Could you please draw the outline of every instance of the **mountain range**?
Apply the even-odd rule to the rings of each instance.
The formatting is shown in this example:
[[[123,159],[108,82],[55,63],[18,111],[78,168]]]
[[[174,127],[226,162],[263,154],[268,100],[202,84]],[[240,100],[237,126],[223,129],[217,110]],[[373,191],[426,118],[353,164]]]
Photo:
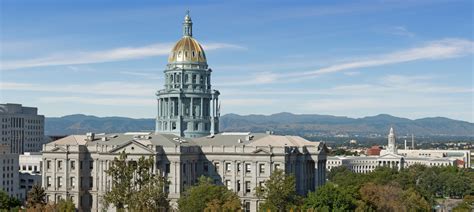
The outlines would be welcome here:
[[[390,127],[393,127],[398,135],[405,135],[414,134],[418,136],[470,136],[474,137],[474,123],[439,117],[416,119],[414,120],[383,114],[361,118],[352,118],[340,116],[309,114],[295,114],[283,112],[271,115],[247,115],[227,114],[220,117],[220,131],[242,131],[259,132],[272,131],[276,134],[280,134],[297,135],[309,137],[314,136],[330,136],[353,135],[367,136],[374,135],[386,135]],[[54,135],[81,134],[88,132],[103,132],[107,133],[116,132],[116,133],[133,131],[153,131],[155,126],[155,120],[151,118],[137,119],[122,117],[99,117],[80,114],[76,114],[60,117],[45,118],[45,135]]]

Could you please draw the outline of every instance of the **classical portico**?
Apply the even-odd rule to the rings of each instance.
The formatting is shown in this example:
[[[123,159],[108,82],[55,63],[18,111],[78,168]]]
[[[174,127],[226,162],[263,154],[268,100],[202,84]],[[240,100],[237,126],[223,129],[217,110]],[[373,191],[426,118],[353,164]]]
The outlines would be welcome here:
[[[212,70],[208,68],[206,56],[202,47],[192,36],[192,20],[188,13],[185,17],[183,25],[183,36],[174,46],[169,56],[167,68],[164,72],[165,76],[165,88],[161,90],[157,91],[158,112],[156,122],[156,133],[168,133],[183,137],[193,138],[205,136],[212,134],[218,133],[219,117],[219,91],[211,89],[211,74]]]

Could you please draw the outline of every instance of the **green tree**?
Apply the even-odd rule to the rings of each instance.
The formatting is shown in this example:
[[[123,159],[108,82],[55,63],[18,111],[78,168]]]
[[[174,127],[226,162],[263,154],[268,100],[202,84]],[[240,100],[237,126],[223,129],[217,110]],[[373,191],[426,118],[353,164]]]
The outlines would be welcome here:
[[[75,205],[71,198],[66,199],[68,200],[61,199],[56,205],[56,207],[57,211],[64,212],[74,212],[76,210]]]
[[[169,202],[167,199],[168,194],[165,190],[165,187],[170,183],[163,177],[152,173],[154,162],[153,157],[146,158],[142,156],[138,161],[127,160],[128,155],[124,152],[122,152],[119,157],[114,159],[106,173],[112,178],[112,188],[101,198],[105,206],[112,204],[116,207],[118,211],[124,211],[125,209],[137,211],[158,211],[156,210],[166,211],[169,207]]]
[[[1,190],[0,191],[0,211],[3,211],[18,210],[19,206],[21,206],[21,202],[17,199],[13,197],[10,197],[5,191]]]
[[[182,212],[207,211],[236,211],[241,209],[240,199],[236,193],[232,191],[227,189],[227,187],[213,184],[212,179],[204,176],[201,176],[199,179],[197,184],[188,188],[182,195],[178,201],[179,210]]]
[[[270,178],[266,181],[264,186],[257,186],[255,189],[255,195],[260,199],[264,200],[264,202],[260,204],[260,208],[259,209],[264,211],[268,210],[275,211],[288,211],[292,208],[296,207],[299,203],[300,199],[296,192],[296,183],[294,175],[286,175],[281,169],[277,169],[271,174]]]
[[[354,210],[356,207],[356,201],[353,197],[353,194],[351,194],[350,190],[345,190],[337,186],[332,183],[328,183],[318,188],[315,192],[310,192],[307,197],[304,201],[304,207],[307,209],[315,209],[318,211],[345,211]]]
[[[37,184],[36,183],[28,193],[27,196],[27,208],[34,208],[41,207],[45,205],[46,205],[46,197],[45,190],[39,185]]]

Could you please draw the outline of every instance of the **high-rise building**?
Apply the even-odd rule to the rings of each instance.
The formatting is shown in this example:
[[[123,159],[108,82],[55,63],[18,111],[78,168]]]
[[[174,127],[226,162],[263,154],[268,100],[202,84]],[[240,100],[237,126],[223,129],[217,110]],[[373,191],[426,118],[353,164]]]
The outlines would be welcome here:
[[[203,48],[193,37],[192,26],[193,24],[189,13],[184,17],[183,30],[183,36],[173,47],[168,59],[168,63],[165,72],[165,82],[164,89],[157,91],[158,111],[156,122],[156,133],[168,133],[187,138],[193,138],[205,136],[212,134],[218,133],[219,117],[219,106],[218,101],[219,91],[211,89],[211,74],[212,70],[208,67],[206,56]]]
[[[0,104],[0,144],[8,144],[11,148],[11,152],[21,154],[24,152],[37,152],[41,151],[44,138],[44,116],[37,113],[37,108],[31,107],[24,107],[20,104],[14,104],[9,103],[5,104]]]
[[[7,144],[0,144],[0,189],[8,193],[12,197],[16,198],[21,199],[19,188],[19,174],[18,170],[19,158],[19,154],[15,153],[11,153],[10,146]]]

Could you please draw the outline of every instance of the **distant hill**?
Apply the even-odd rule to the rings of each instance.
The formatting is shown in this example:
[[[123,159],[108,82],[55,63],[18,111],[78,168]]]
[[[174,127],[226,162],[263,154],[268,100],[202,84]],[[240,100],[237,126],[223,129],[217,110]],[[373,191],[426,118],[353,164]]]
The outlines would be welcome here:
[[[385,114],[361,118],[352,118],[339,116],[308,114],[277,113],[272,115],[247,115],[227,114],[221,117],[220,127],[221,131],[240,131],[263,132],[268,130],[273,131],[277,134],[286,134],[307,136],[318,135],[325,135],[332,136],[348,134],[362,136],[376,134],[383,135],[387,134],[389,127],[393,126],[398,135],[411,134],[426,136],[474,136],[474,123],[449,119],[440,117],[430,118],[425,118],[413,120],[393,116]],[[100,117],[77,114],[56,118],[46,118],[45,134],[50,135],[81,134],[88,132],[107,132],[148,131],[154,130],[155,124],[155,119],[135,119],[123,117]]]

